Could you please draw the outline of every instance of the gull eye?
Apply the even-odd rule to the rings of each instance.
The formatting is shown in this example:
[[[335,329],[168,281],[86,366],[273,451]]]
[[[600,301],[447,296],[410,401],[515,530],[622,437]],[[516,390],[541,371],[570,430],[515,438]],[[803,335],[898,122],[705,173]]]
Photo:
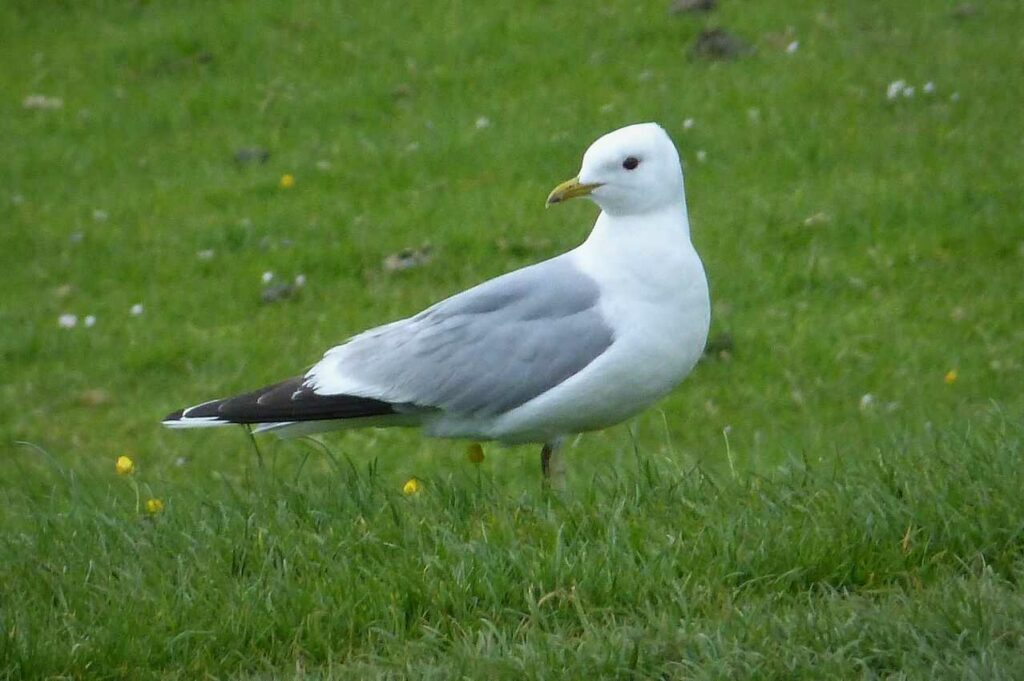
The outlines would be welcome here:
[[[633,170],[638,167],[640,161],[636,157],[630,156],[625,159],[621,166],[627,170]]]

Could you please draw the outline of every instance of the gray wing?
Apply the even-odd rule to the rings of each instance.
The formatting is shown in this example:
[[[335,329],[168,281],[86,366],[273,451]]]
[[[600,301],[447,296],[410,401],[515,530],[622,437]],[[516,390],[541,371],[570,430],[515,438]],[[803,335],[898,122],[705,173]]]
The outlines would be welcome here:
[[[332,349],[306,374],[306,384],[322,395],[337,394],[358,395],[392,403],[434,408],[469,416],[490,416],[506,412],[549,390],[586,367],[613,343],[613,332],[598,309],[599,290],[595,282],[579,270],[564,255],[496,278],[438,303],[415,316],[365,332]]]

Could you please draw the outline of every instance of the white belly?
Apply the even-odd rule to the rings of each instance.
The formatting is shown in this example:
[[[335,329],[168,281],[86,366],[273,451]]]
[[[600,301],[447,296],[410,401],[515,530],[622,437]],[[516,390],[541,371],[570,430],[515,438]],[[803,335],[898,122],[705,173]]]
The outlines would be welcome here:
[[[605,353],[577,374],[555,388],[508,413],[490,424],[489,437],[512,442],[545,441],[557,436],[602,428],[619,422],[637,413],[667,394],[689,374],[701,356],[706,341],[710,319],[709,295],[703,268],[695,251],[688,245],[687,252],[680,258],[671,258],[672,274],[642,272],[629,286],[618,280],[602,296],[601,310],[615,329],[615,341]],[[617,275],[630,276],[635,273],[620,271]]]

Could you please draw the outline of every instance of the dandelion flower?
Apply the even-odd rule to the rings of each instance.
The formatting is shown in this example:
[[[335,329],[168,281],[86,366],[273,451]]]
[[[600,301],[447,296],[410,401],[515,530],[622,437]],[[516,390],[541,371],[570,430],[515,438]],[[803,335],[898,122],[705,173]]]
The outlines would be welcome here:
[[[491,123],[490,119],[485,116],[481,116],[476,119],[475,124],[476,129],[485,129],[490,127]]]
[[[403,485],[402,492],[407,496],[416,495],[421,489],[421,482],[416,478],[411,478]]]
[[[787,54],[794,54],[798,50],[799,46],[799,41],[792,41],[786,46],[785,50]]]
[[[479,464],[483,462],[484,458],[484,452],[482,446],[478,443],[474,443],[469,446],[467,453],[467,457],[470,462],[474,464]]]
[[[958,373],[956,369],[951,369],[945,374],[944,379],[945,384],[952,384],[956,382],[958,378]]]
[[[261,279],[262,283],[269,284],[274,278],[274,273],[271,271],[266,271],[262,274]]]
[[[165,506],[162,500],[155,498],[151,498],[146,501],[145,506],[146,511],[151,514],[157,514],[163,511]]]
[[[141,316],[144,312],[144,306],[140,303],[135,303],[130,309],[130,314],[133,316]]]
[[[291,174],[285,174],[280,178],[279,186],[283,189],[289,189],[295,186],[295,177]]]
[[[698,162],[702,163],[706,162],[707,154],[705,150],[701,149],[696,152],[696,158]]]
[[[297,287],[303,287],[306,283],[306,276],[303,274],[299,274],[295,277],[294,284]]]
[[[122,455],[117,458],[115,468],[118,475],[128,475],[134,472],[134,462],[130,457]]]
[[[77,325],[78,319],[76,315],[68,313],[59,315],[58,324],[60,328],[67,328],[65,329],[73,328]]]
[[[693,128],[695,124],[695,120],[692,118],[686,118],[683,122],[683,130],[689,130]]]

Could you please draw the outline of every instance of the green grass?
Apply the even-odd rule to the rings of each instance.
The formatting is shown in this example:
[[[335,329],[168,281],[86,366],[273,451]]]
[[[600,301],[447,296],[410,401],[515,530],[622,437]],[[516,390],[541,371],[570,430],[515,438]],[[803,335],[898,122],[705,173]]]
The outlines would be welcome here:
[[[143,669],[172,678],[230,675],[263,678],[283,674],[331,679],[401,674],[416,678],[570,677],[629,678],[1018,678],[1024,670],[1024,598],[1018,590],[1024,558],[1024,512],[1019,501],[1024,472],[1018,464],[1024,433],[996,419],[980,432],[958,437],[922,433],[851,461],[793,462],[778,474],[713,478],[699,468],[683,469],[670,459],[624,461],[563,497],[544,499],[529,490],[511,494],[498,474],[441,475],[426,480],[419,494],[405,498],[376,471],[363,472],[336,454],[320,454],[327,471],[255,471],[247,482],[220,480],[218,492],[179,490],[164,513],[150,518],[137,509],[136,489],[147,495],[157,480],[81,477],[58,464],[57,479],[47,490],[9,491],[5,506],[14,507],[0,546],[8,556],[0,570],[4,585],[20,585],[4,595],[6,669],[26,678],[58,673],[86,678],[133,676]]]
[[[12,677],[310,677],[1019,678],[1022,664],[1021,424],[1024,419],[1024,242],[1018,61],[1024,15],[1012,0],[976,4],[977,13],[961,18],[947,2],[840,3],[727,1],[710,16],[667,16],[664,2],[548,3],[149,3],[8,3],[0,7],[0,326],[0,674]],[[584,238],[596,211],[584,203],[543,211],[547,190],[576,171],[582,150],[604,131],[645,119],[664,123],[684,156],[693,233],[712,281],[713,332],[732,334],[732,354],[708,359],[675,394],[630,424],[585,436],[569,450],[568,490],[553,499],[540,495],[536,449],[490,447],[479,469],[465,460],[465,443],[423,440],[407,431],[364,431],[325,438],[327,453],[306,442],[261,441],[263,468],[241,432],[168,433],[157,422],[173,408],[292,375],[347,335],[410,313],[472,283],[570,248]],[[688,50],[704,26],[725,26],[756,45],[756,53],[727,64],[693,61]],[[260,274],[309,279],[297,299],[263,306]],[[436,250],[430,264],[397,274],[381,267],[388,254],[427,242]],[[234,152],[256,144],[272,152],[267,164],[238,166]],[[900,77],[918,88],[913,98],[886,100],[886,86]],[[94,328],[59,329],[60,314],[96,315]],[[62,98],[60,110],[23,109],[32,93]],[[135,476],[116,477],[113,460],[124,453],[137,461]],[[425,481],[421,494],[403,498],[401,484],[414,475]],[[150,496],[167,503],[155,518],[141,508]]]

